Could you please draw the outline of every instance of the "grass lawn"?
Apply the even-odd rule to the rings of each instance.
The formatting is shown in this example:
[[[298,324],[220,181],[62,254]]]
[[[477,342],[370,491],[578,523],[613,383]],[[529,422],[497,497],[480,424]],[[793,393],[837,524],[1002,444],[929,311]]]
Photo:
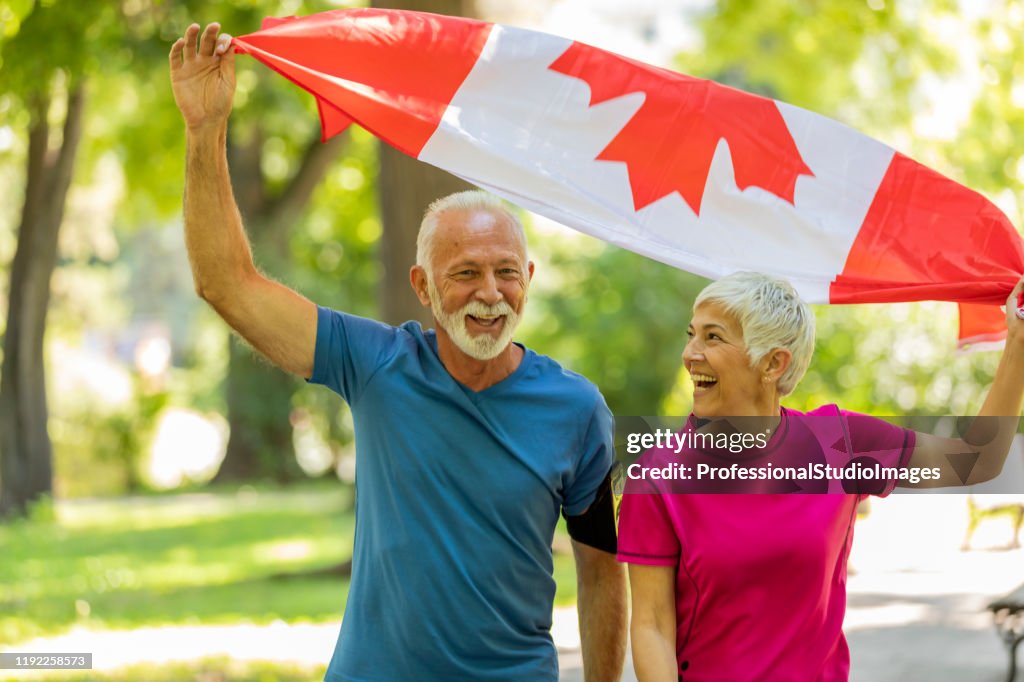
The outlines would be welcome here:
[[[290,622],[339,622],[343,611],[349,582],[343,575],[317,575],[316,570],[338,565],[350,558],[354,526],[351,489],[338,484],[311,483],[286,489],[222,491],[61,502],[55,506],[54,520],[17,521],[0,527],[0,646],[35,637],[58,634],[76,625],[99,629],[176,624],[206,624]],[[558,583],[557,604],[575,601],[575,573],[571,553],[556,552],[555,577]],[[216,677],[211,679],[261,679],[261,674],[238,673],[240,677]],[[300,671],[280,679],[306,679],[317,672]],[[556,546],[569,545],[561,526]],[[194,677],[198,669],[174,680]]]

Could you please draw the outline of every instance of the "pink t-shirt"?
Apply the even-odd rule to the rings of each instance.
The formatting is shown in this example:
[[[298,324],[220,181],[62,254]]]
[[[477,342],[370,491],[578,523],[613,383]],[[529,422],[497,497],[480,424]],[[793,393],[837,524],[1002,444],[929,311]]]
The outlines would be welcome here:
[[[676,567],[677,660],[681,679],[687,682],[810,681],[830,682],[849,679],[849,652],[842,629],[846,603],[846,568],[860,494],[659,494],[629,480],[620,505],[618,559],[626,563]],[[799,412],[783,409],[783,421],[765,450],[778,458],[782,450],[819,453],[830,461],[838,449],[864,461],[875,460],[886,466],[906,466],[914,446],[914,433],[879,420],[825,406],[810,412],[807,417],[830,416],[839,434],[835,439],[815,421],[813,429]],[[705,454],[684,450],[680,454],[650,451],[641,456],[662,463],[669,457],[678,461]],[[895,482],[890,481],[879,493],[890,492]]]

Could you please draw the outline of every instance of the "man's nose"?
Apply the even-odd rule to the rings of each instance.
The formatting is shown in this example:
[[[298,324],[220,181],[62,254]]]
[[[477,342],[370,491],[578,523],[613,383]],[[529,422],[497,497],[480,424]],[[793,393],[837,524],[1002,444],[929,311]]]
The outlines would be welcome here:
[[[498,286],[498,281],[493,273],[487,273],[482,276],[480,286],[477,291],[477,298],[487,305],[494,305],[501,301],[503,296]]]

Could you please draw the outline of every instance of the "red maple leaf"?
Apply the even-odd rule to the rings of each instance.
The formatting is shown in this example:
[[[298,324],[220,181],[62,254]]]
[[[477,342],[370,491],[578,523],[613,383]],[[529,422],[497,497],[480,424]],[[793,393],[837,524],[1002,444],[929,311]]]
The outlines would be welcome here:
[[[548,68],[586,82],[591,88],[590,106],[630,93],[643,92],[646,97],[641,107],[596,158],[626,163],[636,211],[677,190],[695,213],[699,212],[715,148],[722,138],[728,142],[738,189],[759,186],[792,204],[797,177],[814,175],[802,159],[789,130],[774,101],[708,81],[664,70],[575,42]]]

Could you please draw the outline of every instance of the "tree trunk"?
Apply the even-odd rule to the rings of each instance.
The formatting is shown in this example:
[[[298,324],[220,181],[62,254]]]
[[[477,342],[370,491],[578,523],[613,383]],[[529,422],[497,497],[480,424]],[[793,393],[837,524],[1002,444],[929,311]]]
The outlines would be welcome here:
[[[267,362],[233,334],[230,339],[228,375],[226,381],[226,397],[230,434],[225,457],[215,477],[215,481],[237,481],[269,478],[284,484],[303,475],[295,457],[290,419],[292,396],[299,386],[298,380]],[[263,138],[258,130],[245,144],[239,144],[229,134],[228,151],[234,192],[248,231],[256,263],[272,277],[286,278],[290,266],[289,233],[299,219],[315,188],[332,162],[341,152],[348,136],[339,136],[326,143],[321,144],[318,137],[310,143],[297,171],[288,186],[280,195],[270,198],[260,170]]]
[[[295,457],[290,419],[292,396],[297,387],[296,381],[289,375],[258,356],[248,345],[232,334],[230,341],[229,371],[226,380],[226,394],[230,435],[226,454],[215,478],[219,481],[237,481],[258,479],[272,479],[282,484],[299,478],[302,473]]]
[[[53,492],[52,447],[47,428],[48,415],[44,371],[44,333],[50,293],[50,279],[56,264],[58,237],[78,146],[81,138],[84,103],[83,85],[79,81],[69,92],[62,139],[59,148],[50,149],[47,115],[50,104],[50,95],[40,93],[33,103],[27,164],[27,182],[16,251],[11,268],[8,311],[2,366],[0,370],[0,515],[24,516],[30,502]]]
[[[433,325],[431,311],[420,304],[409,283],[409,269],[415,262],[416,240],[420,223],[426,209],[432,201],[451,193],[473,188],[470,184],[439,169],[407,156],[384,143],[380,143],[378,197],[382,229],[382,235],[378,247],[383,272],[378,291],[380,319],[391,324],[399,324],[408,320],[418,320],[425,328]],[[457,16],[471,17],[476,14],[473,0],[374,0],[372,5],[379,8],[413,10]]]

